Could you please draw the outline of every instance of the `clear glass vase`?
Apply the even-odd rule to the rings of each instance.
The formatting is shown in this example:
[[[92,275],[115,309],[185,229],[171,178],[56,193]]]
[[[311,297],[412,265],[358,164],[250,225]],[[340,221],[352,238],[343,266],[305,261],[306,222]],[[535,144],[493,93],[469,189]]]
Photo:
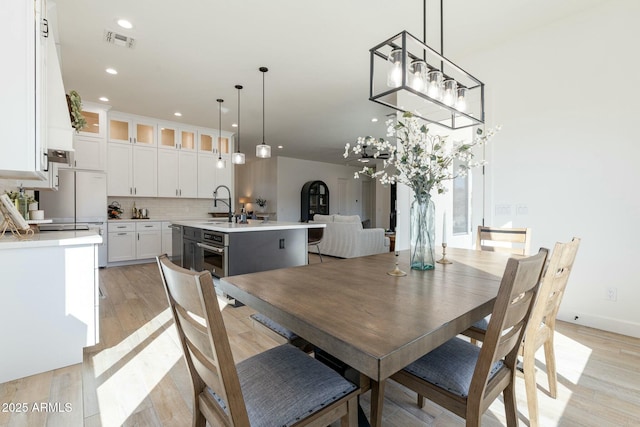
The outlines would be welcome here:
[[[410,246],[411,268],[415,270],[430,270],[435,268],[434,244],[435,242],[435,206],[429,194],[415,197],[412,203],[410,213]]]

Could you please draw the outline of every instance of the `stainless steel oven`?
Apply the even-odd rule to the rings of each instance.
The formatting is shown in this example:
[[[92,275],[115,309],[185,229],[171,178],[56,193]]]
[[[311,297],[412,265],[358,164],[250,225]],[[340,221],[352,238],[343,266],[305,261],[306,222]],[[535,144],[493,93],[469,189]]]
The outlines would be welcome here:
[[[210,271],[214,277],[220,278],[227,276],[229,268],[228,257],[228,234],[205,230],[202,230],[201,240],[196,244],[200,250],[201,269]]]

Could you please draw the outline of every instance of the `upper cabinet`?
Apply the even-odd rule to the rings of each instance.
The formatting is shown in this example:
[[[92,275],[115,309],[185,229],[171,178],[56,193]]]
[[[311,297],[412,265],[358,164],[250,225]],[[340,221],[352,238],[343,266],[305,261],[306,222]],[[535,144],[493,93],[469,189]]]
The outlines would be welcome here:
[[[0,51],[11,64],[0,67],[0,81],[4,82],[0,99],[0,114],[2,121],[0,128],[0,178],[30,178],[43,179],[48,171],[46,159],[46,63],[48,30],[45,14],[46,8],[43,0],[30,1],[26,0],[3,0],[0,4],[0,15],[3,19],[3,24],[0,28]]]
[[[148,146],[156,146],[156,125],[153,121],[126,115],[115,115],[109,115],[108,141],[111,143],[119,143],[138,144]]]

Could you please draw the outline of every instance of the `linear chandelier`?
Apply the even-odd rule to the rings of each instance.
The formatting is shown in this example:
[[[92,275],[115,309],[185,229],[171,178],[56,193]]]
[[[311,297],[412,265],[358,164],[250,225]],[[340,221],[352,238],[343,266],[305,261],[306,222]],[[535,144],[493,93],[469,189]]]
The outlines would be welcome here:
[[[482,124],[485,120],[484,99],[484,84],[479,80],[443,56],[443,0],[440,0],[440,53],[426,45],[426,0],[423,0],[424,15],[423,26],[423,42],[405,30],[370,49],[370,100],[403,112],[409,112],[428,122],[455,129]]]

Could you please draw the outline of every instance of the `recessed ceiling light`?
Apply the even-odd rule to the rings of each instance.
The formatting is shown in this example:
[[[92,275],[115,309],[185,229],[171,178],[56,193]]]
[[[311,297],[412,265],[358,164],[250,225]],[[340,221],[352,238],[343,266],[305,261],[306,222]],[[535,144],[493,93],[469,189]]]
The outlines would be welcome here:
[[[107,68],[105,71],[110,74],[115,75],[119,74],[118,73],[117,70],[116,70],[113,68]]]
[[[183,114],[179,112],[176,112],[175,111],[174,116],[181,117],[182,115]]]
[[[376,121],[377,123],[378,119],[374,117],[374,118],[371,119],[371,121],[375,123]]]
[[[108,98],[103,96],[104,97],[100,97],[99,100],[103,102],[108,102],[109,100]]]
[[[123,28],[128,29],[132,29],[133,26],[131,22],[125,19],[119,19],[117,22],[118,25]]]
[[[232,127],[238,127],[237,123],[232,123]]]
[[[284,148],[283,145],[278,145],[277,148],[279,149],[283,149]]]

